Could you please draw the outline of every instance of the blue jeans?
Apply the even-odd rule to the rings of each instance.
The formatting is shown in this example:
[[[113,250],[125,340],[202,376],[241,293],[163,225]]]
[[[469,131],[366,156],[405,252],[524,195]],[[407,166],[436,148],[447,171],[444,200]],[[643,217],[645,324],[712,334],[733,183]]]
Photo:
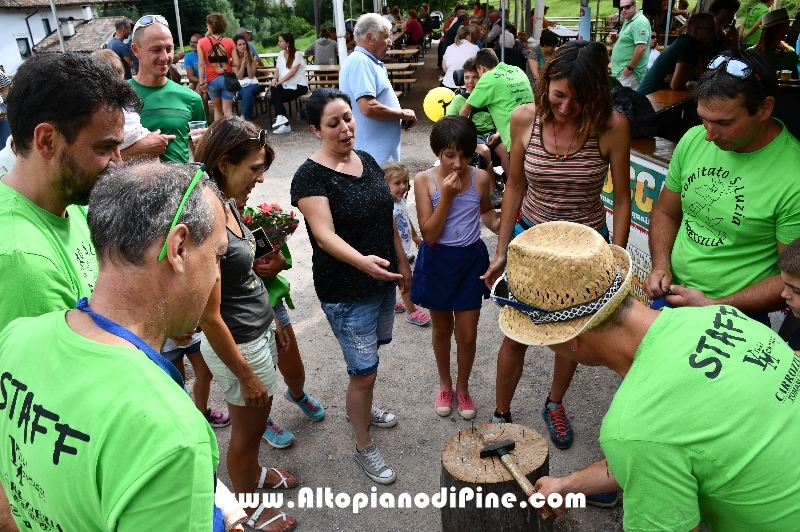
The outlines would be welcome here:
[[[208,92],[208,98],[213,99],[220,98],[226,101],[232,101],[234,97],[234,94],[226,89],[225,81],[223,75],[219,75],[207,84]]]
[[[10,135],[10,127],[7,119],[5,118],[0,121],[0,150],[4,148],[6,145],[7,140]]]
[[[253,120],[254,114],[255,96],[260,93],[262,89],[259,84],[255,83],[244,87],[238,92],[238,96],[241,102],[241,116],[247,120]]]
[[[378,346],[390,343],[395,314],[396,291],[394,285],[389,290],[378,292],[360,300],[334,303],[321,302],[321,306],[342,349],[347,368],[347,374],[354,376],[364,376],[376,371],[379,363]]]

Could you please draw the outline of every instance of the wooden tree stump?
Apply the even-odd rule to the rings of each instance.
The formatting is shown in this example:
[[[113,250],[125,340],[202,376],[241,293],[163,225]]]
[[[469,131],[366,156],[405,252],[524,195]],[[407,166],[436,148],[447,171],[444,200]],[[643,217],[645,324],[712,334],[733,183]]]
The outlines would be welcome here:
[[[456,502],[455,507],[450,503],[441,508],[442,532],[495,531],[531,531],[552,532],[552,519],[543,521],[535,508],[528,504],[524,493],[498,457],[480,458],[480,450],[491,443],[512,438],[517,446],[510,453],[521,472],[534,484],[540,477],[549,475],[548,445],[543,437],[531,428],[516,424],[486,424],[461,431],[447,443],[442,453],[440,484]],[[503,504],[505,494],[513,494],[512,508],[506,508]],[[465,501],[463,509],[459,507],[461,494],[467,500],[471,492],[474,498]]]

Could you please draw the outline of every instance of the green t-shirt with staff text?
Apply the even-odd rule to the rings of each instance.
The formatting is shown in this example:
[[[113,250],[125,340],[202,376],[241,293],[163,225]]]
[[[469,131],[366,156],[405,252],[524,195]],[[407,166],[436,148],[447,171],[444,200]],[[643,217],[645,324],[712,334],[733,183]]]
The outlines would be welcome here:
[[[715,305],[663,310],[649,328],[637,350],[632,364],[603,419],[599,441],[611,471],[624,491],[624,528],[626,532],[689,531],[701,522],[712,532],[784,532],[797,529],[800,521],[800,453],[796,452],[800,435],[800,358],[769,328],[749,318],[733,307]]]
[[[512,111],[521,105],[533,102],[533,95],[528,78],[524,71],[515,66],[500,62],[493,70],[484,73],[481,77],[466,102],[476,108],[487,107],[500,135],[502,141],[507,149],[511,148],[510,129],[510,122]]]
[[[0,376],[0,478],[12,508],[12,514],[21,530],[101,532],[161,530],[179,532],[209,532],[212,528],[215,477],[219,454],[213,430],[186,392],[139,349],[95,342],[73,332],[67,324],[64,310],[37,317],[17,320],[0,333],[2,368]]]

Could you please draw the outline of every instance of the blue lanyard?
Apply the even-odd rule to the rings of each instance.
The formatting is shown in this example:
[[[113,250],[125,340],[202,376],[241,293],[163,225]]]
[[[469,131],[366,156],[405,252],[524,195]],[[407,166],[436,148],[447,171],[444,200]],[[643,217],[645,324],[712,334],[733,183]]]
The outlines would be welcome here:
[[[186,392],[183,378],[174,365],[135,334],[127,329],[107,318],[94,312],[88,305],[88,300],[84,297],[77,302],[76,309],[86,312],[93,320],[96,325],[102,329],[131,343],[146,354],[151,360],[163,370]],[[214,504],[213,510],[212,527],[213,532],[224,532],[224,521],[221,510]],[[216,471],[214,474],[214,490],[216,493]]]
[[[87,298],[83,297],[77,302],[76,309],[86,312],[93,320],[96,325],[102,329],[131,343],[139,349],[158,366],[168,374],[173,381],[185,390],[184,380],[174,365],[140,338],[129,330],[103,316],[96,313],[89,307]]]

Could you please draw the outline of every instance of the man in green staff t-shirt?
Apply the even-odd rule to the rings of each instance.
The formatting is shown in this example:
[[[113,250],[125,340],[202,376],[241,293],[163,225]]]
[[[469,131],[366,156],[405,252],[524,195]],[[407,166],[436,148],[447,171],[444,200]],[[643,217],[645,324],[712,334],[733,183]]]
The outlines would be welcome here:
[[[0,177],[0,255],[0,332],[16,318],[37,316],[52,311],[73,308],[79,298],[90,295],[97,276],[97,263],[86,220],[86,205],[92,186],[110,164],[120,161],[119,147],[123,139],[123,109],[136,109],[139,100],[128,84],[110,67],[84,54],[66,53],[36,55],[28,59],[18,70],[8,97],[8,115],[16,150],[16,163],[10,172]],[[5,495],[0,489],[0,528],[11,518]]]
[[[227,248],[225,216],[219,191],[192,166],[179,166],[152,161],[114,168],[93,188],[87,217],[100,265],[95,289],[89,300],[81,299],[76,310],[64,309],[33,318],[17,319],[0,333],[0,480],[8,495],[14,518],[21,530],[102,532],[163,530],[187,532],[211,532],[214,512],[215,476],[219,455],[213,430],[184,389],[176,368],[157,354],[167,338],[194,328],[219,276],[219,261]]]
[[[537,496],[551,499],[556,515],[563,511],[558,501],[570,500],[569,494],[591,495],[623,489],[625,532],[698,531],[701,523],[712,532],[783,532],[796,529],[800,519],[800,454],[795,451],[800,432],[800,358],[773,331],[731,306],[717,304],[705,307],[651,310],[631,296],[632,260],[624,249],[610,245],[590,227],[569,222],[550,222],[530,228],[509,245],[507,275],[493,289],[494,300],[502,306],[499,322],[504,334],[528,345],[548,345],[555,353],[580,364],[608,367],[624,378],[601,424],[599,442],[606,458],[563,478],[543,477],[536,482]]]
[[[800,144],[772,114],[778,87],[775,72],[767,57],[757,52],[745,51],[714,58],[694,91],[698,113],[704,124],[689,130],[679,142],[673,154],[664,188],[652,212],[649,237],[653,269],[645,281],[645,290],[656,306],[660,306],[659,297],[672,306],[730,305],[767,324],[766,313],[785,307],[777,262],[778,252],[800,235],[800,180],[793,178],[800,164]]]
[[[130,82],[142,101],[142,107],[139,113],[142,125],[152,131],[160,130],[162,134],[176,136],[169,142],[161,160],[182,163],[189,162],[189,121],[206,121],[202,98],[197,93],[169,79],[169,69],[171,65],[174,51],[173,37],[165,19],[158,15],[148,15],[138,20],[134,27],[131,47],[133,52],[139,60],[139,70]]]
[[[480,77],[469,97],[461,109],[459,115],[469,117],[473,108],[488,107],[490,115],[496,126],[502,142],[507,149],[511,146],[510,131],[511,114],[516,107],[533,102],[533,94],[527,76],[524,71],[514,66],[499,62],[494,50],[486,49],[479,50],[474,60]]]

